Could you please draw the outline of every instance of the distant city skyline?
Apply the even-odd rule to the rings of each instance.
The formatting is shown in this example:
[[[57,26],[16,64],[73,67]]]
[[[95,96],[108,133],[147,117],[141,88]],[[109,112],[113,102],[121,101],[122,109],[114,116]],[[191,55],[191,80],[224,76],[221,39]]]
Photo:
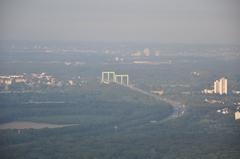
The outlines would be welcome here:
[[[105,0],[99,1],[95,0],[82,1],[84,0],[40,0],[23,0],[19,1],[15,0],[2,0],[0,3],[0,20],[1,24],[0,35],[0,40],[28,40],[33,41],[37,40],[84,41],[117,42],[146,42],[169,43],[185,43],[222,44],[240,44],[240,10],[240,1],[236,0],[172,0],[123,0],[119,1]]]

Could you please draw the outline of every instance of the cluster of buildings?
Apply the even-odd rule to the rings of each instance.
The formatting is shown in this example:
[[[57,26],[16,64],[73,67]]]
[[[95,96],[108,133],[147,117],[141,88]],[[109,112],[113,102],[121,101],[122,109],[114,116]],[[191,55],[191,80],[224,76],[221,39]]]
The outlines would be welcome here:
[[[25,83],[26,82],[26,78],[25,80],[24,75],[11,75],[7,76],[0,76],[0,85],[10,85],[14,83]]]
[[[40,86],[44,85],[51,86],[56,86],[59,84],[59,80],[58,82],[57,79],[52,76],[45,73],[35,73],[29,74],[23,73],[25,74],[17,75],[6,75],[0,76],[0,90],[5,90],[23,88],[28,88],[36,86]]]
[[[224,108],[222,109],[218,109],[217,112],[220,113],[225,114],[229,114],[229,109],[228,108]]]
[[[101,83],[107,84],[114,83],[115,83],[128,86],[129,84],[129,78],[128,74],[117,74],[114,72],[102,72]]]
[[[26,90],[36,88],[40,89],[39,88],[53,87],[72,86],[81,86],[81,85],[86,83],[86,81],[82,81],[84,80],[80,79],[80,75],[77,79],[72,79],[65,81],[63,81],[59,80],[51,75],[48,74],[43,72],[44,73],[38,73],[26,74],[26,73],[19,75],[4,75],[0,76],[0,91],[9,91]]]
[[[36,74],[38,73],[33,73],[32,72],[31,77],[28,78],[30,82],[40,84],[44,84],[50,86],[55,86],[59,84],[57,80],[57,79],[52,76],[47,74],[48,73],[44,73]]]
[[[205,89],[201,92],[203,93],[206,94],[212,94],[227,95],[228,93],[228,80],[224,77],[223,77],[219,79],[214,81],[212,89]],[[235,120],[240,120],[240,102],[235,102],[234,104],[236,107],[236,110],[235,110],[234,111]],[[221,100],[209,99],[205,99],[204,101],[211,104],[226,104]],[[227,107],[225,107],[225,108],[217,110],[218,113],[227,114],[229,114],[230,112],[229,108]],[[238,91],[232,91],[233,94],[240,94],[240,92]],[[232,112],[233,111],[232,109],[231,113]],[[234,109],[235,109],[235,108],[231,108]]]
[[[21,85],[26,83],[27,81],[25,77],[25,75],[2,75],[4,76],[0,76],[0,89],[8,90],[10,86],[15,85]]]
[[[214,81],[213,88],[214,89],[204,89],[202,92],[202,93],[207,94],[217,94],[221,95],[225,94],[225,96],[228,92],[228,80],[224,77],[223,77],[219,79]]]
[[[220,113],[224,114],[225,115],[229,114],[230,112],[229,108],[226,107],[222,109],[218,109],[217,112]],[[234,115],[235,120],[240,120],[240,111],[239,110],[235,112]]]
[[[131,53],[131,56],[136,57],[144,56],[147,57],[153,54],[156,56],[159,56],[160,55],[160,51],[158,50],[157,50],[153,53],[151,52],[149,48],[145,48],[145,49],[142,50],[144,51],[138,51]]]

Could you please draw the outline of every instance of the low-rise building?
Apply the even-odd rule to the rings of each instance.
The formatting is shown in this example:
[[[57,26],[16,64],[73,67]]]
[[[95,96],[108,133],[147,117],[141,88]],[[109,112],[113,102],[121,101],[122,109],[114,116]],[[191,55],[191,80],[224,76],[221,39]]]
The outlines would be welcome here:
[[[240,120],[240,111],[236,111],[238,112],[235,112],[235,120]]]
[[[220,100],[210,99],[205,98],[204,101],[211,104],[224,104],[224,102]]]
[[[72,80],[69,80],[68,83],[70,86],[75,86],[76,84],[76,82]]]
[[[229,109],[228,108],[225,108],[217,110],[218,113],[227,114],[229,114]]]
[[[240,91],[234,90],[232,90],[232,93],[235,94],[239,95],[240,93]]]
[[[15,81],[15,83],[25,83],[26,81],[26,79],[22,78],[16,78]]]
[[[152,94],[159,95],[160,96],[164,94],[164,90],[159,90],[161,91],[151,91]]]
[[[214,90],[212,89],[205,89],[201,92],[204,94],[213,94],[214,92]]]
[[[12,79],[11,78],[7,78],[3,80],[3,84],[7,85],[11,85],[12,83]]]

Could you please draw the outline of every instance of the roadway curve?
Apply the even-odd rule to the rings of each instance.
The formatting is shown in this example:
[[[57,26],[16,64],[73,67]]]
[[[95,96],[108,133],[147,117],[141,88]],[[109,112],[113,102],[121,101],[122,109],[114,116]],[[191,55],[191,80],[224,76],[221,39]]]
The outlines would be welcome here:
[[[157,100],[160,100],[165,102],[169,104],[173,107],[173,111],[172,114],[171,114],[165,118],[159,121],[156,122],[161,123],[162,123],[167,121],[173,119],[183,116],[185,112],[186,106],[183,104],[182,104],[179,102],[169,99],[165,97],[161,97],[148,92],[141,89],[133,86],[131,85],[126,86],[126,85],[124,86],[132,90],[143,94],[154,98]]]

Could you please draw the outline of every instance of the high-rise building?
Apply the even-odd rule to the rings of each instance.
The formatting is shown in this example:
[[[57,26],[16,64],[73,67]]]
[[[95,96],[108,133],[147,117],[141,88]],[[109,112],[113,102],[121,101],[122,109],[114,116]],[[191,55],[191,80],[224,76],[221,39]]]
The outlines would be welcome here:
[[[226,94],[227,94],[227,88],[228,90],[227,83],[227,79],[224,77],[223,77],[218,80],[214,81],[214,93],[217,94],[221,94],[219,95]]]
[[[149,56],[150,54],[150,49],[149,48],[145,48],[143,51],[143,55],[145,56]]]

